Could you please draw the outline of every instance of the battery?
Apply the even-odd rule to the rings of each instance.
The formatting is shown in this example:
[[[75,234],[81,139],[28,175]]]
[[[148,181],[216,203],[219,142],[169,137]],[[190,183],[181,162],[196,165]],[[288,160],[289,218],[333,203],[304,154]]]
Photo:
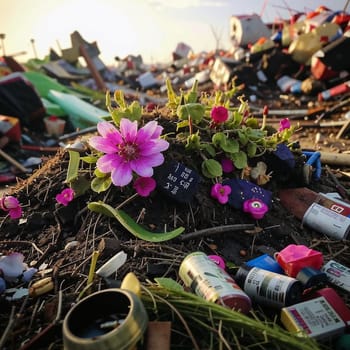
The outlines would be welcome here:
[[[329,260],[322,268],[322,272],[323,270],[326,274],[329,281],[329,282],[336,286],[341,288],[346,291],[350,292],[350,268],[345,266],[334,260]]]
[[[276,308],[280,308],[300,302],[302,298],[302,292],[303,290],[302,283],[295,278],[273,272],[256,267],[247,266],[245,264],[240,267],[235,276],[235,279],[240,287],[243,289],[252,300],[260,304]]]
[[[350,230],[350,218],[338,213],[337,212],[317,203],[313,202],[310,206],[305,213],[303,217],[302,223],[317,231],[326,235],[333,238],[341,240],[346,239]]]
[[[251,301],[247,294],[241,289],[233,278],[223,269],[219,266],[203,252],[194,252],[185,257],[179,268],[179,275],[185,286],[190,288],[193,292],[207,300],[246,314],[251,310]]]
[[[302,337],[310,337],[319,340],[344,333],[345,329],[345,323],[326,299],[326,298],[322,296],[317,298],[286,307],[281,309],[281,322],[288,331]]]

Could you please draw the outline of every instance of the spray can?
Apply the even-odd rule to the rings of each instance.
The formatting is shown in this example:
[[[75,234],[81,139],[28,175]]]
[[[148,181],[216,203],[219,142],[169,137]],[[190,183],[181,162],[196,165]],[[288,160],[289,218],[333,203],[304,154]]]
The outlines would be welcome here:
[[[285,306],[296,304],[302,299],[302,294],[303,288],[301,282],[294,278],[255,267],[244,265],[242,265],[235,276],[236,281],[252,300],[260,304],[277,308],[281,308]]]
[[[186,287],[189,287],[193,292],[207,300],[246,314],[251,310],[251,301],[247,294],[241,289],[235,281],[226,271],[221,268],[203,252],[195,252],[188,255],[183,261],[180,266],[179,275]]]

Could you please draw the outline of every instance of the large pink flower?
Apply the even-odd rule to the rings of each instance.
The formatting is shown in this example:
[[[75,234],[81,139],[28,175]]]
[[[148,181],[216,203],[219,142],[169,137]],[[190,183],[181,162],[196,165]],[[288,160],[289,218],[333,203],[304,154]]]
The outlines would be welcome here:
[[[133,172],[142,177],[151,177],[153,174],[153,167],[161,165],[164,161],[164,157],[161,152],[166,150],[169,146],[168,142],[160,138],[161,133],[163,129],[156,121],[150,121],[145,126],[138,130],[138,126],[136,121],[132,122],[130,120],[123,118],[120,123],[120,128],[119,130],[112,124],[108,122],[100,122],[97,126],[97,130],[101,136],[95,136],[90,138],[89,143],[95,149],[106,154],[97,159],[97,168],[104,173],[111,173],[111,178],[114,185],[119,186],[127,186],[132,180],[133,176]]]
[[[21,217],[22,215],[22,209],[18,200],[18,199],[12,196],[5,196],[0,199],[0,209],[4,210],[4,211],[9,213],[9,214],[12,219],[17,219]]]

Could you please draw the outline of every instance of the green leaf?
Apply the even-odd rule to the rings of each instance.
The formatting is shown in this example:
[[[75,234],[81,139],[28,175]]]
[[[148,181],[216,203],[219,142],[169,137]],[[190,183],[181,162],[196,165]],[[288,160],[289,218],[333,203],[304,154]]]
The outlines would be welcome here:
[[[227,139],[226,142],[220,147],[227,153],[235,153],[239,151],[239,144],[237,140],[233,139]]]
[[[169,232],[159,233],[151,232],[146,230],[135,222],[130,216],[123,211],[119,209],[115,209],[107,204],[106,204],[101,201],[97,202],[92,202],[88,204],[88,208],[92,211],[103,214],[107,216],[116,218],[124,228],[128,230],[132,234],[136,237],[143,240],[151,242],[160,242],[167,241],[174,238],[178,236],[185,230],[184,227],[180,227],[174,230]]]
[[[79,158],[84,162],[88,164],[95,164],[97,162],[98,158],[99,157],[89,156],[86,156]]]
[[[221,164],[217,161],[213,159],[206,159],[208,160],[203,161],[201,166],[203,175],[209,178],[213,178],[222,176],[222,168]]]
[[[214,146],[219,147],[221,146],[221,144],[225,143],[227,138],[225,134],[221,132],[216,132],[212,137],[212,144],[213,142]]]
[[[114,99],[117,104],[123,109],[125,109],[127,107],[125,101],[124,94],[122,90],[116,90],[114,93]]]
[[[142,116],[142,109],[140,104],[138,101],[134,101],[130,104],[129,108],[130,112],[129,119],[132,121],[140,121],[140,120]]]
[[[175,93],[171,84],[171,81],[168,77],[166,80],[167,94],[168,100],[167,105],[170,109],[175,110],[178,104],[177,97]]]
[[[236,110],[236,111],[233,112],[233,121],[234,125],[239,125],[241,124],[243,119],[243,115]]]
[[[250,158],[254,157],[256,154],[257,149],[257,145],[254,143],[250,142],[247,146],[247,156]]]
[[[190,91],[186,96],[186,102],[189,103],[196,103],[198,98],[198,81],[196,78],[195,80]]]
[[[203,146],[203,150],[207,152],[211,157],[215,157],[216,153],[215,148],[210,144],[206,144]]]
[[[247,155],[243,151],[239,151],[239,152],[232,154],[231,153],[231,158],[234,163],[235,167],[238,169],[242,169],[247,166]]]
[[[224,151],[228,153],[235,153],[239,151],[239,144],[237,140],[233,139],[228,139],[226,135],[221,132],[217,132],[219,133],[214,134],[212,138],[212,140],[213,144],[217,147],[219,147]]]
[[[199,123],[202,119],[205,113],[205,106],[199,103],[186,103],[188,104],[178,106],[177,110],[177,114],[181,120],[187,120],[190,116],[194,123]]]
[[[103,177],[98,177],[94,178],[91,182],[91,188],[94,192],[99,193],[106,191],[111,185],[112,181],[110,176],[105,176]]]
[[[200,149],[200,136],[198,131],[197,133],[189,135],[187,138],[187,141],[185,147],[188,150],[196,150]]]
[[[177,127],[177,131],[182,128],[187,127],[189,126],[189,122],[187,118],[186,120],[184,120],[180,122],[179,121],[176,125]]]
[[[79,152],[75,151],[69,150],[69,162],[65,181],[66,183],[70,183],[75,180],[78,176],[78,175],[80,156]]]
[[[110,175],[108,172],[108,174],[101,172],[97,167],[94,171],[94,175],[99,178],[103,178]]]
[[[259,128],[259,122],[257,118],[253,117],[248,117],[250,118],[247,118],[246,122],[246,126],[249,127],[256,129]]]
[[[246,129],[246,134],[250,141],[256,141],[262,139],[264,136],[265,138],[265,132],[263,130],[259,129],[254,129],[249,127],[247,128]]]
[[[89,190],[91,186],[91,182],[88,180],[83,176],[79,176],[78,178],[74,180],[71,184],[71,188],[74,190],[75,196],[76,197],[77,197],[84,194],[85,192]]]
[[[248,143],[248,138],[246,134],[241,130],[237,130],[240,143],[244,146],[245,145]]]
[[[176,291],[184,291],[183,287],[177,282],[171,278],[161,277],[157,277],[159,278],[154,278],[155,282],[161,287],[169,290]]]

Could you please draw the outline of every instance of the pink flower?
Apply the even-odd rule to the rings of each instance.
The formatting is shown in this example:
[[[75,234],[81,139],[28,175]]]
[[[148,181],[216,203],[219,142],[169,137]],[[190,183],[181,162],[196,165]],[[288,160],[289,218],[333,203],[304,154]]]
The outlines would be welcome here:
[[[220,204],[226,204],[228,201],[228,197],[231,192],[231,187],[227,185],[223,185],[219,183],[217,183],[213,185],[211,189],[211,196],[216,199],[217,199]]]
[[[134,187],[138,194],[143,197],[148,197],[152,191],[156,188],[156,181],[151,177],[140,177],[136,179],[134,183]]]
[[[212,120],[216,123],[222,123],[226,121],[228,119],[229,115],[227,108],[226,108],[222,106],[216,106],[212,108],[211,112],[211,116]]]
[[[97,168],[104,173],[111,173],[112,183],[117,186],[127,186],[132,180],[133,176],[133,172],[142,177],[151,177],[153,174],[153,167],[161,165],[164,161],[164,156],[160,153],[170,147],[168,142],[160,138],[163,128],[158,125],[156,121],[151,121],[139,130],[136,121],[132,122],[128,119],[122,118],[120,122],[120,131],[115,126],[108,122],[100,122],[97,126],[98,131],[101,136],[95,136],[90,138],[89,144],[97,150],[104,153],[106,153],[97,160]]]
[[[22,209],[19,203],[18,199],[12,196],[5,196],[0,199],[0,209],[4,210],[4,211],[9,213],[11,219],[17,219],[21,217],[22,215]]]
[[[74,190],[70,188],[66,188],[60,193],[56,195],[56,201],[61,204],[65,206],[67,206],[74,198]]]
[[[279,124],[280,126],[278,130],[280,132],[284,130],[285,129],[289,129],[291,125],[289,119],[287,118],[283,118],[285,119],[280,120]]]
[[[243,206],[243,211],[246,212],[250,213],[251,216],[255,219],[259,219],[263,218],[263,217],[268,210],[268,206],[265,203],[258,199],[254,198],[244,201]]]
[[[221,160],[221,164],[223,172],[227,173],[231,173],[234,169],[234,165],[232,160],[227,158],[225,158]]]

